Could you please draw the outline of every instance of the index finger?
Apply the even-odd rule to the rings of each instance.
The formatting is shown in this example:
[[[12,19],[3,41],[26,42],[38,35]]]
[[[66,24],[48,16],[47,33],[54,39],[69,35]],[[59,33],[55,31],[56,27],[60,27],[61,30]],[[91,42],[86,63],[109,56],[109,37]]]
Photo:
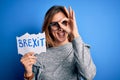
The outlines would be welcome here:
[[[61,19],[60,22],[62,23],[64,21],[69,21],[69,19],[65,17],[66,18]]]
[[[29,52],[27,53],[22,57],[28,56],[30,56],[34,55],[34,52]]]

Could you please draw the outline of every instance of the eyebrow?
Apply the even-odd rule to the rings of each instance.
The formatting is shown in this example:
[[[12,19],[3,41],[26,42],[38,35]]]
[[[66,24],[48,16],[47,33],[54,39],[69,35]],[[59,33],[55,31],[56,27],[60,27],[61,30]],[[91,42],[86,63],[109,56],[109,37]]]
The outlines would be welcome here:
[[[54,22],[59,22],[63,19],[68,17],[65,17],[57,21],[51,21]]]

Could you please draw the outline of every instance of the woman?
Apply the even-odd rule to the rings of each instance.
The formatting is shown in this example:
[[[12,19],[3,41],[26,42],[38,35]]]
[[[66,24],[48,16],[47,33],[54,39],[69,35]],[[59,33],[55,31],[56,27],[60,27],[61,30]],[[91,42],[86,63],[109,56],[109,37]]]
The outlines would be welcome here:
[[[81,79],[88,80],[92,80],[94,77],[96,73],[96,68],[91,58],[89,50],[89,46],[84,44],[78,32],[77,26],[76,23],[74,11],[73,11],[70,6],[69,11],[64,7],[62,6],[52,6],[47,12],[45,16],[43,27],[43,32],[45,32],[46,36],[46,41],[47,49],[46,53],[41,53],[38,55],[34,55],[34,53],[32,52],[30,52],[24,55],[21,59],[21,63],[24,65],[25,69],[24,78],[27,80],[83,80]]]

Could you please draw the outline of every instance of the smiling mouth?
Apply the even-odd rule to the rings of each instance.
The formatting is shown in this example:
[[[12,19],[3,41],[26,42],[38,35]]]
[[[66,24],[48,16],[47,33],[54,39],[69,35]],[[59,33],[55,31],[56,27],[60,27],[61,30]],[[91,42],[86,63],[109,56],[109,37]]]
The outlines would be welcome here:
[[[65,32],[58,32],[58,36],[60,37],[64,37],[65,36]]]

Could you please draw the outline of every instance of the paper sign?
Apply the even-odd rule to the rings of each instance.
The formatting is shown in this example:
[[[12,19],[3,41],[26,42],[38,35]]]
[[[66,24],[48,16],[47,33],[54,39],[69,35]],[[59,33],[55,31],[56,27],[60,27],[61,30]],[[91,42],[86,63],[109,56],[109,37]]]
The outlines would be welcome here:
[[[27,33],[19,37],[16,37],[17,41],[18,54],[22,54],[23,55],[29,52],[33,52],[39,54],[42,52],[46,52],[46,48],[45,37],[45,33],[31,34]]]

